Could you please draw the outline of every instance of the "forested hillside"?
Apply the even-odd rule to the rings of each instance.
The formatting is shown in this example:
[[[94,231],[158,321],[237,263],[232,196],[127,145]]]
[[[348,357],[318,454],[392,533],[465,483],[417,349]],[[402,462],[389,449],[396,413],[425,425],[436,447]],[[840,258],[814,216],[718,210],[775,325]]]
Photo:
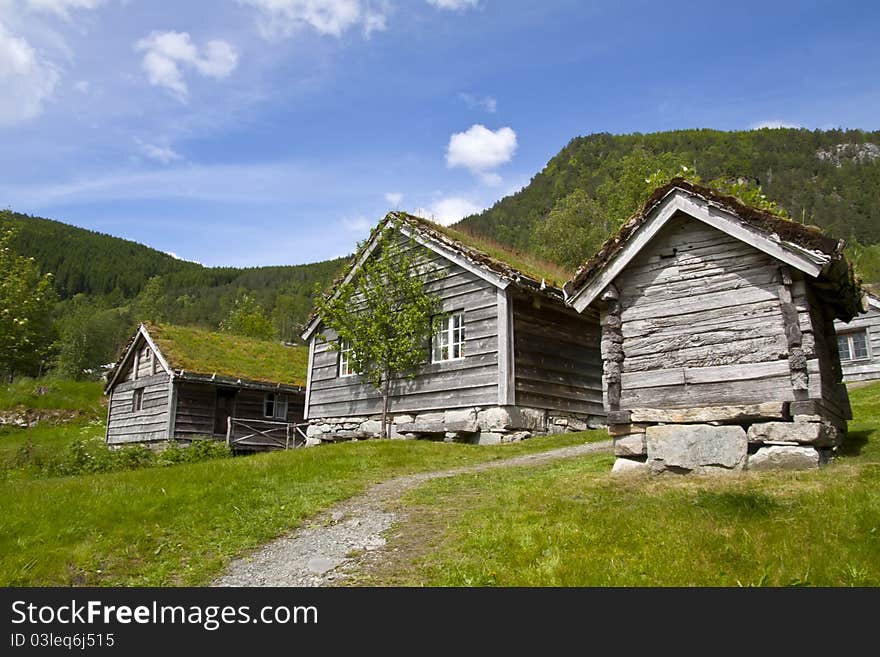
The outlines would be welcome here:
[[[845,239],[866,283],[880,283],[880,132],[845,130],[764,129],[736,132],[697,130],[625,135],[596,134],[573,139],[520,192],[505,198],[486,211],[463,220],[454,228],[554,262],[570,272],[591,255],[606,237],[641,204],[653,188],[677,175],[700,180],[759,205],[784,212],[794,221],[822,226],[829,234]],[[305,265],[252,268],[211,268],[177,259],[147,246],[42,218],[1,211],[0,229],[14,227],[13,248],[19,253],[34,257],[41,272],[52,272],[58,301],[54,316],[57,338],[50,357],[72,373],[86,363],[106,363],[139,320],[217,328],[232,312],[257,313],[263,334],[294,342],[312,307],[312,295],[316,286],[326,287],[346,264],[342,259]]]
[[[540,249],[542,256],[572,267],[584,254],[581,249],[572,254],[568,243],[581,239],[590,248],[631,213],[652,187],[646,180],[656,173],[698,175],[704,182],[740,180],[761,187],[766,196],[787,211],[793,220],[823,227],[831,235],[864,245],[880,244],[880,132],[849,130],[764,129],[747,131],[686,130],[647,134],[615,135],[604,133],[574,138],[519,192],[503,199],[483,213],[466,218],[457,226],[522,250]],[[872,263],[866,263],[866,278],[876,278]],[[598,235],[588,238],[576,234],[593,228]],[[577,221],[567,219],[568,214],[577,217]]]

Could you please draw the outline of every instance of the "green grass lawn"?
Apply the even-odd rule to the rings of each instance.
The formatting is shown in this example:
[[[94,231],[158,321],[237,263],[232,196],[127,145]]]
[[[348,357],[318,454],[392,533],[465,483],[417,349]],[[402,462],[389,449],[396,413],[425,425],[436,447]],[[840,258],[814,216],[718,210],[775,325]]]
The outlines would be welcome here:
[[[849,442],[840,458],[821,471],[748,473],[720,478],[684,477],[611,477],[612,456],[588,456],[536,469],[515,468],[434,481],[410,493],[403,502],[410,510],[410,520],[398,527],[387,562],[378,572],[361,578],[363,583],[456,586],[619,586],[880,585],[880,384],[850,392],[856,420],[850,423]]]
[[[13,478],[0,482],[0,585],[189,585],[207,583],[232,557],[290,530],[305,518],[363,490],[369,484],[398,474],[453,467],[579,443],[601,436],[600,432],[531,439],[517,444],[491,447],[418,441],[363,441],[190,464],[113,473],[42,479]]]
[[[83,381],[74,381],[49,377],[36,379],[28,378],[17,379],[13,384],[0,385],[0,411],[14,409],[65,410],[101,416],[106,412],[103,402],[103,384],[99,382]]]

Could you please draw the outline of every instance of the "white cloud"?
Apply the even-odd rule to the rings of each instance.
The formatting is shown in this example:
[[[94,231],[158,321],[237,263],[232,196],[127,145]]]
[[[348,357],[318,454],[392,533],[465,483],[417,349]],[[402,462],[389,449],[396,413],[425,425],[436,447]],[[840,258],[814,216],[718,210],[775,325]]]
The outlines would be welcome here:
[[[792,128],[801,128],[804,126],[779,120],[769,120],[767,121],[762,121],[754,123],[749,126],[749,129],[754,130],[765,128],[771,129]]]
[[[243,4],[249,5],[257,9],[260,15],[258,25],[261,35],[268,40],[290,36],[300,29],[308,27],[323,35],[341,37],[343,33],[360,24],[367,39],[373,32],[386,30],[387,4],[384,2],[373,2],[358,0],[238,0]]]
[[[478,6],[480,0],[426,0],[428,3],[436,8],[446,10],[461,11]]]
[[[480,124],[475,124],[465,132],[455,133],[450,137],[446,157],[448,168],[465,167],[488,184],[499,184],[502,178],[492,170],[511,160],[517,148],[517,139],[515,131],[509,127],[503,127],[493,131]]]
[[[69,19],[71,10],[94,10],[104,4],[107,0],[26,0],[28,6],[33,10],[51,14],[65,19]]]
[[[0,22],[0,96],[3,100],[0,104],[0,125],[20,123],[35,118],[43,112],[45,103],[51,98],[59,80],[59,73],[54,64],[44,58],[23,38],[9,32],[4,25]]]
[[[363,234],[367,233],[372,227],[374,223],[365,217],[360,215],[355,215],[357,216],[344,218],[341,223],[346,230],[356,233]]]
[[[393,207],[399,207],[403,199],[404,195],[399,192],[387,192],[384,196],[385,200]]]
[[[413,210],[413,214],[429,219],[443,225],[449,225],[454,223],[467,216],[481,212],[484,208],[463,197],[448,197],[437,200],[428,208],[419,207]]]
[[[181,155],[168,146],[158,146],[154,144],[145,142],[135,137],[135,140],[143,154],[147,157],[163,164],[168,164],[183,159]]]
[[[193,43],[188,33],[171,31],[163,32],[154,31],[134,44],[135,51],[145,51],[142,66],[148,77],[150,84],[168,89],[181,101],[185,101],[188,95],[188,88],[180,66],[189,67],[204,76],[220,79],[227,77],[237,67],[238,55],[233,46],[222,40],[209,40],[201,50]]]
[[[383,9],[379,11],[368,10],[365,15],[363,22],[363,33],[365,38],[369,39],[373,32],[379,32],[387,30],[387,14],[383,4]]]
[[[495,113],[497,109],[497,101],[494,97],[488,96],[481,98],[468,93],[460,92],[459,97],[470,109],[480,109],[490,113]]]
[[[79,80],[74,83],[74,89],[79,92],[84,94],[89,92],[91,86],[89,81],[83,80]]]

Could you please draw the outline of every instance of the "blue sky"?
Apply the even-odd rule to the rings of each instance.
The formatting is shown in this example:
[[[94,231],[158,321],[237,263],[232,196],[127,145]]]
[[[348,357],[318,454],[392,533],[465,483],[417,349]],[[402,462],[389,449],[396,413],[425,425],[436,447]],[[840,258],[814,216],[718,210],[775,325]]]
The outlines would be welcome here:
[[[0,205],[135,240],[204,264],[249,266],[309,262],[347,254],[387,210],[401,207],[448,223],[521,188],[570,138],[595,132],[630,133],[682,128],[746,129],[763,125],[880,129],[880,2],[612,2],[475,0],[0,0]]]

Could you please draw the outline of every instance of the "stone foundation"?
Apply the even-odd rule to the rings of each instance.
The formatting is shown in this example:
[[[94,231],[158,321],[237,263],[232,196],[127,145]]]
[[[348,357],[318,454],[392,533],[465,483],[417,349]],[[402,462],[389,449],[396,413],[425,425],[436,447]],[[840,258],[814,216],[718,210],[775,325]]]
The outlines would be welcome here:
[[[583,416],[518,406],[493,406],[489,407],[474,407],[417,413],[391,413],[388,420],[391,426],[391,439],[424,439],[481,444],[497,444],[517,442],[535,435],[557,434],[605,427],[605,418],[600,416]],[[381,415],[366,416],[312,419],[307,429],[307,446],[342,440],[356,440],[381,437]]]
[[[609,434],[613,437],[616,460],[612,472],[617,473],[629,472],[714,474],[750,470],[817,468],[826,463],[845,437],[846,422],[832,413],[818,400],[736,406],[723,406],[688,409],[637,409],[609,412]]]

